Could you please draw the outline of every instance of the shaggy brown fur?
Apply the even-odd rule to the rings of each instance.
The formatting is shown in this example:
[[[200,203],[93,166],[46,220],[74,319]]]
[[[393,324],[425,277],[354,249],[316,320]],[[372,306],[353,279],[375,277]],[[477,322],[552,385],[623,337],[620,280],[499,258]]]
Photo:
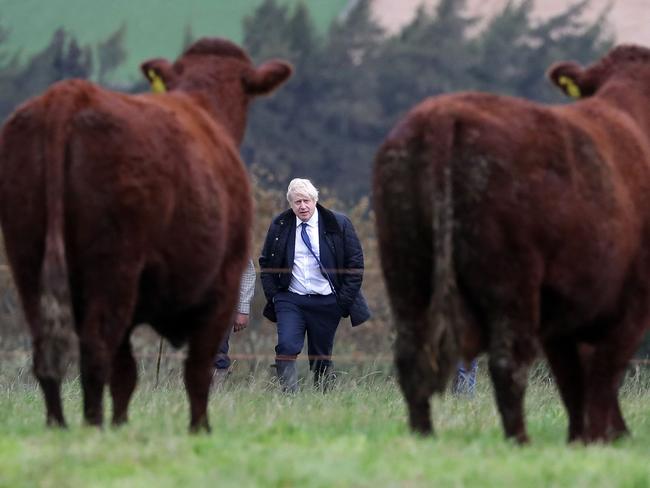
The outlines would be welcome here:
[[[291,67],[282,61],[269,61],[256,69],[241,48],[222,39],[203,39],[194,44],[173,64],[159,58],[141,65],[146,77],[154,73],[164,80],[168,93],[133,95],[115,93],[83,80],[62,81],[23,105],[9,118],[0,135],[0,218],[10,263],[33,338],[35,374],[44,390],[48,424],[65,425],[59,390],[67,355],[75,334],[79,341],[85,422],[101,426],[103,420],[102,393],[107,382],[113,399],[113,424],[126,422],[129,401],[136,384],[136,369],[129,338],[135,325],[147,322],[174,345],[189,344],[184,375],[191,409],[191,429],[209,429],[206,410],[213,357],[230,323],[238,295],[238,284],[247,258],[252,224],[252,200],[247,174],[237,151],[245,130],[247,108],[253,96],[271,92],[291,75]]]
[[[506,436],[526,443],[523,402],[528,366],[541,348],[548,360],[569,415],[569,440],[608,441],[628,432],[618,404],[618,388],[627,363],[639,345],[650,316],[650,49],[622,45],[585,70],[573,63],[556,64],[548,76],[568,91],[567,78],[578,86],[584,99],[566,106],[544,106],[528,101],[482,93],[463,93],[430,98],[414,108],[392,131],[376,156],[374,175],[374,197],[382,263],[396,322],[397,336],[395,355],[400,383],[409,408],[411,428],[420,433],[431,433],[430,395],[443,389],[460,356],[468,360],[487,350],[490,372]]]

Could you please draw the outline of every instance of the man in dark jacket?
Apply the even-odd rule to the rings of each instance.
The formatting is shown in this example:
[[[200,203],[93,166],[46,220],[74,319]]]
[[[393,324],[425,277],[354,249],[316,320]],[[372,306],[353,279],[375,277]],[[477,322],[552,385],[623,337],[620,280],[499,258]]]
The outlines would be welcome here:
[[[307,335],[310,368],[314,373],[314,383],[325,387],[328,380],[335,334],[341,317],[350,316],[353,327],[362,323],[371,315],[360,291],[364,265],[362,248],[351,222],[346,216],[329,210],[317,203],[318,191],[308,179],[294,179],[288,184],[287,199],[291,208],[275,217],[271,223],[259,261],[263,288],[267,301],[263,316],[277,323],[278,341],[276,348],[276,363],[277,373],[284,390],[290,392],[297,391],[296,359],[303,347],[305,335]]]

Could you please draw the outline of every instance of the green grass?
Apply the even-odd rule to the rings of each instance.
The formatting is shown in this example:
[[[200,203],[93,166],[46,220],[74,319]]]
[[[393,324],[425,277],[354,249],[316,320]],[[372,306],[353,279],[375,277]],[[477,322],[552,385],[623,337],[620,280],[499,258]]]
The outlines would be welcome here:
[[[623,390],[623,409],[634,436],[608,446],[566,446],[566,418],[552,384],[541,376],[533,379],[527,398],[528,427],[534,443],[523,448],[504,441],[487,377],[481,376],[476,397],[467,399],[447,395],[433,401],[437,437],[424,440],[407,432],[404,403],[393,379],[385,374],[349,373],[328,396],[305,388],[295,397],[280,396],[266,372],[233,375],[221,392],[212,396],[209,411],[213,430],[211,435],[188,435],[187,430],[187,405],[178,368],[165,372],[162,384],[154,388],[150,366],[146,371],[132,402],[130,423],[125,428],[98,430],[81,426],[80,390],[77,381],[67,381],[63,394],[70,428],[66,431],[45,429],[41,395],[24,365],[10,373],[5,367],[0,377],[0,486],[15,487],[113,487],[239,486],[290,487],[297,486],[334,487],[503,486],[514,487],[650,487],[650,396],[647,381],[629,380]]]
[[[94,46],[108,37],[125,23],[127,31],[124,42],[129,55],[124,65],[115,74],[116,81],[140,81],[139,63],[153,57],[175,58],[181,50],[186,30],[189,25],[194,36],[221,36],[240,42],[242,37],[242,19],[253,11],[263,0],[185,0],[181,1],[155,0],[0,0],[0,25],[9,29],[9,37],[2,49],[11,53],[21,50],[23,60],[46,46],[57,28],[61,26],[74,35],[81,44]],[[307,0],[306,3],[317,26],[323,31],[343,9],[348,0]],[[279,3],[294,5],[298,0],[279,0]]]

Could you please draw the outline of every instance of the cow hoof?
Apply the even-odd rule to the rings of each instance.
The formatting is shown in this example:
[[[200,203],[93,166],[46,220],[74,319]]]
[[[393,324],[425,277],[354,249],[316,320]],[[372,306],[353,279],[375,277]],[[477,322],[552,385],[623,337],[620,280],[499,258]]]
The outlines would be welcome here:
[[[507,435],[507,439],[521,446],[530,444],[530,440],[526,432],[522,432],[515,434],[511,435]]]
[[[205,421],[203,421],[191,424],[189,428],[189,432],[192,434],[210,434],[211,432],[211,428],[206,419]]]
[[[412,420],[410,425],[412,432],[418,435],[425,437],[432,436],[433,434],[433,427],[431,421],[428,419],[425,420],[413,421]]]
[[[128,422],[128,418],[125,416],[121,416],[119,417],[113,418],[112,422],[112,426],[118,428],[124,425]]]
[[[517,444],[522,445],[526,445],[530,444],[530,440],[527,434],[523,433],[525,434],[518,435],[516,438],[516,440]]]
[[[57,429],[55,428],[63,429],[67,429],[67,425],[64,419],[59,419],[51,417],[48,417],[46,421],[46,426],[49,428]]]
[[[626,438],[631,437],[630,431],[626,429],[621,429],[623,430],[615,430],[611,432],[610,431],[609,439],[613,442],[615,442]]]

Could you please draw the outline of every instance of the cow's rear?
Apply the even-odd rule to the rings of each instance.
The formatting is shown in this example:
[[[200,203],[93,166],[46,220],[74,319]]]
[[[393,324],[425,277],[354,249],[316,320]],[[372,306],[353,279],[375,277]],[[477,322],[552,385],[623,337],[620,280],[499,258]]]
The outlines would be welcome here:
[[[374,186],[377,226],[384,273],[396,321],[396,360],[413,430],[430,433],[429,396],[441,390],[458,357],[471,358],[483,350],[487,352],[489,369],[506,435],[520,442],[528,441],[522,412],[528,367],[540,348],[545,352],[569,415],[569,440],[609,440],[627,432],[616,396],[625,366],[642,338],[650,316],[650,268],[646,250],[650,245],[650,211],[645,200],[650,188],[650,122],[645,115],[650,107],[650,95],[641,80],[650,81],[650,50],[630,46],[618,48],[586,71],[573,64],[556,65],[550,77],[571,94],[582,94],[586,100],[569,106],[550,107],[516,99],[476,92],[432,98],[415,107],[392,131],[376,157]]]
[[[65,425],[59,391],[72,340],[78,338],[85,422],[100,426],[103,420],[103,389],[108,384],[113,401],[113,424],[126,422],[128,404],[135,387],[137,373],[129,338],[134,326],[146,322],[177,346],[188,344],[185,379],[190,405],[191,429],[209,429],[206,411],[213,357],[230,324],[238,296],[238,283],[248,255],[252,218],[252,202],[247,173],[236,149],[244,134],[248,103],[256,96],[270,92],[290,76],[291,68],[285,62],[271,61],[256,69],[242,49],[222,39],[203,39],[195,43],[173,64],[159,58],[142,64],[143,73],[159,88],[164,86],[169,94],[128,95],[109,91],[80,79],[61,82],[17,110],[2,129],[0,144],[0,217],[9,260],[34,340],[34,369],[45,394],[48,423]]]

